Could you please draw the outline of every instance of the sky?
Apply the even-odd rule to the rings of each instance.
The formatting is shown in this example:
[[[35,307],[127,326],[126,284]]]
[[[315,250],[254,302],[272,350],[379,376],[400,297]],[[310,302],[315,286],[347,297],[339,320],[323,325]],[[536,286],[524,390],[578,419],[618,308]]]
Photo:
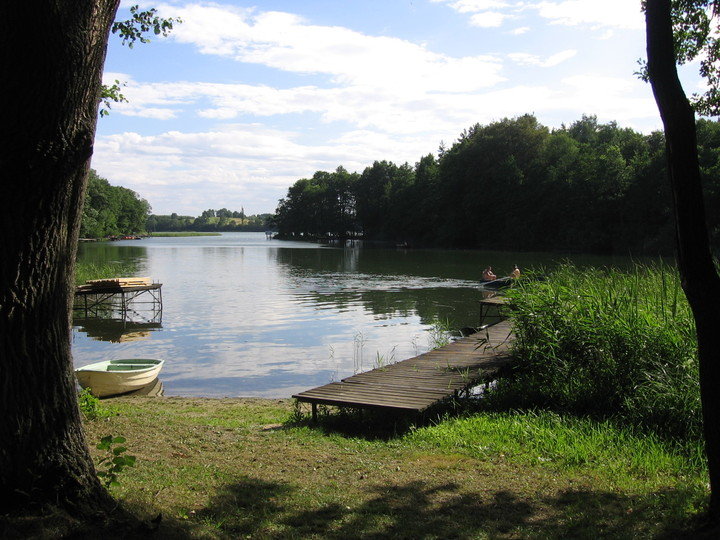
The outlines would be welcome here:
[[[92,167],[112,184],[130,188],[149,202],[155,214],[199,215],[205,208],[243,210],[248,214],[272,213],[291,184],[320,170],[331,171],[340,166],[358,173],[378,159],[413,164],[442,145],[450,146],[465,128],[530,113],[550,129],[572,124],[584,114],[646,133],[662,126],[649,86],[634,75],[644,54],[644,23],[639,0],[263,0],[253,1],[147,3],[140,8],[156,7],[161,16],[183,18],[167,38],[153,36],[150,44],[123,45],[111,34],[103,81],[121,81],[128,103],[113,104],[110,115],[99,119]],[[699,80],[691,66],[682,75],[687,93],[699,90]],[[117,19],[128,19],[131,3],[123,0]]]

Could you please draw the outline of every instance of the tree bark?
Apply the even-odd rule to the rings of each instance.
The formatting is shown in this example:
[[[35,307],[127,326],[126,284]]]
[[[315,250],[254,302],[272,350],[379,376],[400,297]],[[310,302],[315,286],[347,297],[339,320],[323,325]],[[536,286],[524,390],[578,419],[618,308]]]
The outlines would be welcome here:
[[[648,73],[657,105],[664,125],[670,185],[674,203],[678,263],[682,285],[695,319],[700,367],[700,385],[703,415],[703,424],[711,490],[709,514],[713,521],[720,521],[720,326],[720,279],[714,265],[708,237],[697,148],[695,116],[677,75],[674,47],[670,0],[647,0],[646,11]]]
[[[0,431],[0,502],[4,511],[53,505],[75,516],[99,515],[111,508],[112,500],[97,479],[82,430],[70,349],[70,317],[76,249],[86,178],[93,149],[100,84],[110,26],[114,19],[119,0],[30,0],[5,2],[0,5],[0,63],[3,67],[3,98],[0,103],[0,168],[3,174],[0,201]]]

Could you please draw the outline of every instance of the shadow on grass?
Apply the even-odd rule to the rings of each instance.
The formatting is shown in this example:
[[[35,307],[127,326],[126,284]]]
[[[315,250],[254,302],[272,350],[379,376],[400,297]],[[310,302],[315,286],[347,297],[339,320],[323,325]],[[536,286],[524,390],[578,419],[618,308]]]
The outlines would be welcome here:
[[[309,509],[284,518],[283,522],[300,535],[316,535],[329,538],[378,537],[417,538],[468,538],[483,532],[507,533],[534,513],[531,505],[507,492],[495,492],[488,500],[482,501],[479,494],[461,493],[456,485],[451,483],[429,487],[419,480],[404,485],[376,486],[369,490],[368,499],[352,509],[336,504],[317,510]]]
[[[242,482],[229,485],[213,497],[208,507],[197,512],[195,518],[211,529],[215,529],[223,535],[227,534],[238,535],[264,535],[264,531],[284,512],[283,503],[293,490],[287,483],[268,482],[254,478],[244,478]]]
[[[370,485],[362,492],[352,507],[336,502],[324,502],[315,492],[303,494],[288,483],[267,482],[256,478],[248,478],[239,483],[228,486],[214,497],[207,507],[199,511],[189,521],[164,523],[157,537],[183,537],[199,532],[220,537],[285,538],[450,538],[489,537],[534,538],[716,538],[717,529],[699,535],[699,524],[680,520],[693,494],[668,491],[642,497],[635,497],[600,491],[567,490],[553,496],[526,498],[509,491],[466,490],[453,483],[430,484],[421,480],[397,485]]]
[[[246,477],[241,482],[229,485],[221,489],[211,498],[211,502],[205,508],[191,512],[183,518],[161,514],[157,507],[130,503],[120,503],[119,508],[122,512],[133,516],[134,522],[114,523],[78,527],[70,534],[65,534],[57,537],[94,540],[98,538],[119,539],[151,538],[155,540],[163,540],[191,538],[223,538],[250,537],[271,538],[275,535],[264,532],[277,528],[273,525],[285,512],[283,504],[292,493],[292,488],[286,483],[269,482],[259,479]],[[51,535],[47,536],[39,535],[38,538],[55,538]],[[14,536],[11,538],[27,538],[24,536]]]
[[[718,538],[719,529],[702,529],[702,522],[681,519],[694,494],[682,491],[662,491],[649,496],[627,496],[603,491],[567,490],[548,496],[522,497],[508,490],[466,490],[454,483],[413,481],[402,484],[368,485],[358,496],[358,501],[349,506],[333,501],[323,501],[314,490],[307,493],[287,482],[272,482],[248,477],[219,491],[207,506],[184,519],[164,518],[158,527],[148,521],[140,526],[133,520],[66,528],[64,538],[152,538],[156,539],[202,537],[207,538],[322,538],[337,539],[360,538],[591,538]],[[51,528],[35,529],[32,537],[53,537]],[[141,513],[148,515],[153,510],[145,507]],[[10,534],[7,538],[28,537]]]
[[[318,406],[318,416],[315,422],[309,415],[302,411],[302,405],[297,404],[295,414],[284,425],[288,427],[297,427],[302,426],[319,430],[326,434],[338,434],[350,437],[362,438],[366,440],[380,440],[384,441],[403,436],[413,428],[437,423],[451,416],[463,412],[454,400],[447,400],[432,407],[421,414],[417,413],[343,407]]]

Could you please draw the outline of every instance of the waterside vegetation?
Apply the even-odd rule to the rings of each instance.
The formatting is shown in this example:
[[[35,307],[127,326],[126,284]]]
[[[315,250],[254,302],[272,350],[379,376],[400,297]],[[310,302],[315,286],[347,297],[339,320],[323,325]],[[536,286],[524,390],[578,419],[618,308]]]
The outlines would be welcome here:
[[[147,235],[153,237],[185,237],[208,236],[220,236],[220,232],[194,232],[187,231],[183,232],[152,232]]]
[[[553,271],[546,281],[521,280],[519,286],[509,292],[514,306],[516,364],[514,374],[501,380],[491,396],[492,400],[521,408],[537,407],[576,414],[615,418],[623,423],[679,441],[697,440],[702,437],[697,348],[694,322],[675,270],[665,265],[639,266],[631,271],[590,268],[580,269],[568,264]]]
[[[104,238],[112,236],[142,234],[146,229],[145,224],[150,208],[149,203],[132,190],[121,186],[114,186],[91,169],[88,175],[88,182],[83,209],[80,234],[80,238]]]
[[[88,280],[113,278],[122,276],[125,277],[134,276],[137,271],[137,266],[129,262],[108,262],[98,263],[83,261],[77,261],[75,268],[75,284],[78,285],[84,283]]]
[[[671,253],[674,247],[671,201],[666,180],[665,141],[663,133],[642,134],[611,122],[603,125],[593,116],[586,116],[568,126],[550,130],[531,115],[469,127],[449,148],[441,144],[438,154],[422,156],[414,165],[379,160],[360,172],[349,172],[341,166],[332,172],[321,171],[292,185],[276,209],[276,227],[282,237],[295,238],[359,237],[411,245],[533,251],[616,253]],[[709,232],[716,250],[720,245],[720,123],[702,119],[697,122],[699,155],[705,190]]]
[[[233,211],[223,208],[218,210],[212,209],[205,210],[197,217],[179,215],[175,213],[168,215],[158,215],[152,214],[147,217],[146,228],[152,234],[157,231],[163,231],[163,235],[169,232],[208,232],[212,233],[225,232],[262,232],[271,227],[270,222],[271,214],[246,215],[243,208],[239,211]]]
[[[111,185],[108,180],[100,176],[91,168],[88,177],[88,182],[82,216],[80,237],[86,239],[114,238],[131,235],[160,234],[167,236],[171,234],[187,236],[193,234],[244,231],[265,231],[269,226],[270,214],[245,216],[244,210],[233,211],[223,208],[219,210],[210,209],[202,212],[199,217],[181,216],[175,213],[168,215],[154,215],[148,202],[135,192],[125,187]]]

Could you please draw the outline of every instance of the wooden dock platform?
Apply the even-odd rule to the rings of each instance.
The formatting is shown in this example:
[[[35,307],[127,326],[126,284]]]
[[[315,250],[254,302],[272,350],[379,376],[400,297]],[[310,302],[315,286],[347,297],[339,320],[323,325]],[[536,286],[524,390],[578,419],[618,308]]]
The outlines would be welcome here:
[[[510,363],[509,346],[513,338],[509,321],[503,321],[442,347],[400,362],[348,377],[339,382],[335,382],[299,393],[293,396],[297,401],[311,403],[313,418],[317,418],[317,404],[363,408],[385,409],[400,412],[421,412],[445,399],[459,395],[463,391],[484,381],[489,381],[504,367]]]
[[[84,284],[76,286],[73,309],[75,314],[82,314],[85,318],[92,317],[104,317],[109,311],[118,311],[124,321],[132,306],[140,309],[141,304],[143,309],[153,314],[145,319],[149,322],[160,322],[162,315],[162,283],[153,283],[150,278],[111,278],[113,279],[89,280]]]
[[[106,294],[117,294],[141,292],[148,291],[153,291],[161,289],[162,283],[153,283],[150,278],[112,278],[108,279],[89,280],[84,284],[76,286],[75,295],[80,296]]]

